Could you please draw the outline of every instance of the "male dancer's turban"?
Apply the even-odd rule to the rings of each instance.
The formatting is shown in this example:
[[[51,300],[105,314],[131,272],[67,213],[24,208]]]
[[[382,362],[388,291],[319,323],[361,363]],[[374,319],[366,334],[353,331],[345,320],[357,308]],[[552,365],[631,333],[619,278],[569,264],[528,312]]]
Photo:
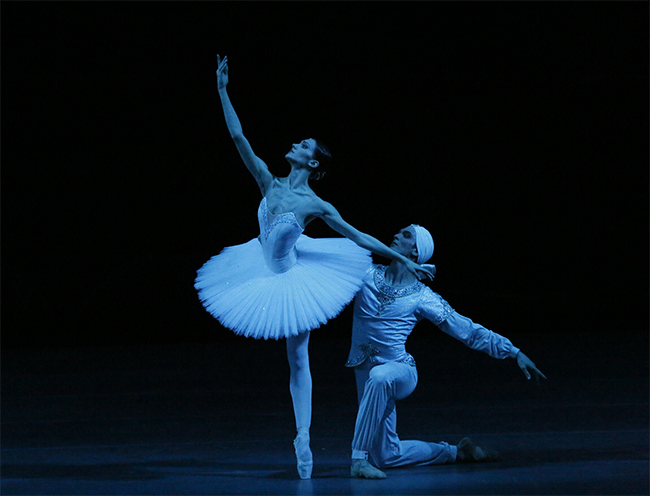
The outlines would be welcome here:
[[[422,264],[428,261],[434,253],[434,242],[432,237],[428,230],[418,225],[413,224],[412,227],[414,228],[416,236],[416,244],[418,255],[417,263]]]

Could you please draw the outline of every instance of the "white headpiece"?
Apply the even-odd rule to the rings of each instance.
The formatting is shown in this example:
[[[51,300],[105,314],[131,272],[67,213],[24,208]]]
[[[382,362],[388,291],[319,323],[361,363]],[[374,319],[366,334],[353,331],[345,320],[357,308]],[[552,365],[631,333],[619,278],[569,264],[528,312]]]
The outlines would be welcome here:
[[[417,263],[422,264],[428,261],[434,253],[434,242],[432,237],[428,230],[418,225],[413,224],[412,227],[414,228],[416,236],[416,244],[418,255]]]

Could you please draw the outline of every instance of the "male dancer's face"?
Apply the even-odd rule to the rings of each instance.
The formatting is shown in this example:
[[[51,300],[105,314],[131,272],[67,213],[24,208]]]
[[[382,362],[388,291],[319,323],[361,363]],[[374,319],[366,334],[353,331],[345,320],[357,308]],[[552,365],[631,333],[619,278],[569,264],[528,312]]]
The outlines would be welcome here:
[[[399,253],[409,258],[413,259],[417,259],[416,234],[414,228],[411,226],[403,229],[395,235],[390,247]]]

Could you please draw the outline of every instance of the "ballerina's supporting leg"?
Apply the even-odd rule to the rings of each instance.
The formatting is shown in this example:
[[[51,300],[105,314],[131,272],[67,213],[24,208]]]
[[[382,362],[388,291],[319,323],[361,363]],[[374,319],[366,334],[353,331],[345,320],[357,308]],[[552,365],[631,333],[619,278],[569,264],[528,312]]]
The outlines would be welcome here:
[[[310,479],[313,465],[312,453],[309,446],[309,431],[311,423],[312,395],[312,381],[310,371],[308,350],[309,332],[304,332],[296,336],[287,338],[287,354],[290,367],[290,389],[292,398],[297,431],[298,435],[294,441],[299,476],[303,479]]]

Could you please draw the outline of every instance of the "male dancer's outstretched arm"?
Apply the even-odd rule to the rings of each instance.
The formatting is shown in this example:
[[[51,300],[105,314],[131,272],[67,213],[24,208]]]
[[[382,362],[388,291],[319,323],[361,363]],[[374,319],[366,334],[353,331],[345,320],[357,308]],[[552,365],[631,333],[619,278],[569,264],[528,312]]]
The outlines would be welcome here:
[[[454,311],[445,321],[437,325],[444,332],[458,340],[470,348],[484,352],[496,358],[505,358],[499,355],[499,351],[495,348],[493,337],[498,335],[478,324]],[[516,358],[517,364],[527,379],[533,378],[536,384],[539,384],[539,378],[548,379],[525,354],[521,350],[517,350]]]

